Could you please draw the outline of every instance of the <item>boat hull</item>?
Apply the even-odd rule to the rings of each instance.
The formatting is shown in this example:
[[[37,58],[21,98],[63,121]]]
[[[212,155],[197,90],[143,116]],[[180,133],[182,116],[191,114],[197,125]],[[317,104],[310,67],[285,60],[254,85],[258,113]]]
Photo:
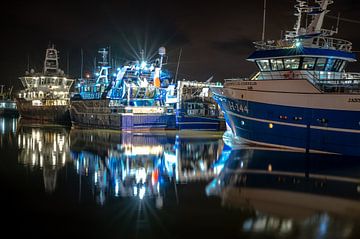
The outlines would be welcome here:
[[[259,144],[267,146],[286,148],[306,152],[312,152],[331,153],[349,155],[360,156],[360,113],[359,108],[356,104],[352,110],[348,103],[348,98],[360,98],[355,95],[339,97],[335,102],[339,105],[344,104],[344,107],[325,107],[321,108],[311,107],[312,101],[308,100],[313,98],[315,104],[326,102],[331,105],[334,101],[327,101],[333,96],[318,94],[312,96],[307,94],[296,94],[276,92],[274,96],[278,102],[283,98],[282,104],[266,103],[272,101],[265,101],[261,102],[261,94],[266,95],[264,92],[254,92],[243,90],[235,90],[227,89],[227,91],[214,89],[214,98],[224,112],[226,121],[231,130],[235,141]],[[299,102],[311,102],[301,107],[290,104],[293,98],[299,99]]]
[[[19,113],[17,109],[7,108],[0,108],[0,117],[13,117],[15,118],[19,116]]]
[[[16,102],[11,100],[1,100],[0,103],[0,117],[18,117],[19,115],[19,113],[15,106],[16,104]]]
[[[161,114],[157,113],[141,114],[129,113],[121,112],[125,109],[122,107],[109,107],[109,99],[101,99],[99,100],[72,100],[71,102],[70,113],[72,125],[77,128],[97,128],[102,129],[125,130],[138,130],[142,131],[153,130],[167,130],[176,129],[176,118],[174,113],[165,113]]]
[[[217,117],[211,117],[193,116],[189,116],[184,115],[180,116],[177,116],[176,120],[177,128],[180,130],[193,130],[214,131],[223,131],[226,129],[225,125],[225,121],[223,118]]]
[[[66,125],[70,125],[71,123],[70,117],[69,106],[65,105],[53,106],[34,106],[31,101],[26,101],[28,100],[18,98],[16,101],[17,107],[18,110],[21,118],[25,119],[38,121],[50,123],[54,123]]]

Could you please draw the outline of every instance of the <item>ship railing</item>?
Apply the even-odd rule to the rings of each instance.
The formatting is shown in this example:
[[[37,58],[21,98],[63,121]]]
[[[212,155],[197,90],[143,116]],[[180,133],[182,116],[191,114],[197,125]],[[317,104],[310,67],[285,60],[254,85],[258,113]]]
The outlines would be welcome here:
[[[339,50],[349,52],[351,52],[352,48],[352,43],[349,41],[341,39],[330,37],[319,36],[313,38],[311,44],[312,47],[315,47],[328,49]]]
[[[102,95],[102,92],[81,92],[80,94],[83,99],[100,99]]]
[[[275,40],[261,41],[253,42],[256,48],[260,50],[282,49],[285,48],[296,48],[297,46],[315,48],[319,48],[337,50],[351,52],[352,48],[352,42],[345,40],[336,38],[324,36],[315,36],[309,39],[305,38],[304,39],[300,38],[288,39]]]
[[[313,85],[321,92],[360,92],[360,73],[337,72],[317,71],[308,71],[305,70],[301,71],[287,71],[265,72],[260,72],[250,79],[259,80],[307,80]],[[236,87],[241,80],[249,80],[247,79],[239,79],[229,79],[225,81],[225,87]]]
[[[330,74],[327,72],[321,74],[321,72],[316,74],[316,80],[313,84],[323,92],[330,93],[360,93],[360,73],[352,73],[330,72]]]
[[[294,42],[293,40],[289,40],[284,39],[280,40],[276,40],[258,41],[252,43],[254,44],[256,49],[263,50],[279,49],[284,48],[289,48],[294,46]]]

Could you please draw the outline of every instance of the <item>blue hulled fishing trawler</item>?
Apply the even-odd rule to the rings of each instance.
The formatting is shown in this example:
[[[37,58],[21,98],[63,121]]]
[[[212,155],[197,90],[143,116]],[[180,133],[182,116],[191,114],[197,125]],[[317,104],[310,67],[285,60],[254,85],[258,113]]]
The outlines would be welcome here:
[[[347,63],[356,61],[351,42],[333,37],[337,30],[327,30],[322,28],[324,17],[328,12],[327,7],[334,2],[330,0],[315,1],[316,6],[310,6],[307,1],[298,1],[295,6],[297,19],[294,30],[286,32],[285,38],[280,40],[255,42],[257,50],[246,59],[254,63],[259,67],[259,72],[249,79],[227,79],[223,88],[211,88],[216,100],[224,112],[231,137],[235,143],[247,142],[270,146],[281,147],[309,152],[322,152],[351,155],[360,155],[360,74],[344,72]]]
[[[70,111],[72,124],[76,127],[85,127],[124,130],[176,129],[175,111],[172,107],[165,104],[166,89],[162,86],[166,85],[167,76],[163,74],[161,70],[165,53],[165,48],[161,47],[159,50],[159,57],[155,62],[151,63],[147,62],[143,59],[141,61],[131,62],[121,67],[117,73],[115,80],[109,80],[107,89],[96,91],[100,94],[89,97],[85,97],[81,93],[72,98]],[[108,70],[104,74],[100,73],[97,83],[100,83],[100,77],[108,74]]]

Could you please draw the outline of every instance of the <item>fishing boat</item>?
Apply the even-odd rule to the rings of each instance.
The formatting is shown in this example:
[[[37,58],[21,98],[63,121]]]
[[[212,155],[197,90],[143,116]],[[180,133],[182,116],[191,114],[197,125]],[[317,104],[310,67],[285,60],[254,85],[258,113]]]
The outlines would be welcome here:
[[[109,64],[108,55],[109,57],[109,50],[106,48],[102,48],[97,52],[101,55],[101,60],[98,64],[97,69],[95,73],[95,77],[90,78],[88,73],[84,79],[83,75],[80,79],[78,79],[75,85],[75,92],[72,98],[82,99],[86,100],[93,99],[100,99],[105,90],[109,87],[109,83],[112,81],[112,77],[110,75],[111,71],[111,67]]]
[[[176,129],[175,113],[173,107],[165,104],[166,91],[164,85],[167,77],[163,75],[161,71],[166,48],[162,47],[159,50],[159,58],[152,62],[146,62],[142,56],[140,61],[130,62],[121,67],[117,73],[115,81],[110,81],[106,90],[102,93],[100,98],[96,97],[87,98],[75,97],[71,98],[71,106],[70,110],[72,123],[74,127],[99,128],[121,130],[131,130]]]
[[[69,91],[74,81],[75,80],[69,78],[65,74],[59,67],[59,61],[58,52],[53,45],[47,48],[45,58],[43,72],[37,73],[32,69],[26,72],[24,77],[19,77],[24,88],[19,94],[15,101],[20,114],[21,118],[46,122],[66,124],[70,124],[69,104],[70,102],[69,95]]]
[[[18,117],[19,115],[18,111],[16,107],[16,102],[12,99],[11,94],[12,96],[12,91],[13,87],[9,88],[7,91],[3,89],[6,87],[4,85],[0,85],[0,116],[7,117]]]
[[[212,97],[210,90],[210,87],[222,87],[221,82],[213,83],[208,81],[204,82],[181,80],[175,85],[169,85],[166,101],[169,105],[173,105],[176,110],[176,126],[178,130],[194,130],[217,131],[225,131],[225,121],[221,111],[217,103]]]
[[[297,0],[295,4],[297,20],[293,31],[287,31],[283,39],[277,40],[255,42],[256,51],[251,54],[247,60],[255,63],[260,70],[251,77],[244,79],[226,79],[223,88],[211,88],[214,98],[224,112],[225,117],[232,139],[235,144],[244,142],[308,152],[331,153],[349,155],[360,155],[360,74],[345,72],[346,64],[356,61],[351,42],[333,37],[338,31],[338,27],[333,30],[322,29],[324,17],[329,11],[328,6],[332,4],[333,0],[323,0],[312,3]]]

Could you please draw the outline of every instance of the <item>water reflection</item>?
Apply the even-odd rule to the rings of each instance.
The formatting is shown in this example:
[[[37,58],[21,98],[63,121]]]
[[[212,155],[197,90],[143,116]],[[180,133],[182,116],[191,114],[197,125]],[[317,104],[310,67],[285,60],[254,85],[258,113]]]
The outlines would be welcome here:
[[[206,188],[207,195],[220,197],[223,207],[242,210],[244,215],[248,215],[242,223],[242,229],[244,233],[258,233],[263,234],[270,233],[276,237],[292,235],[301,238],[350,238],[356,234],[360,217],[360,164],[359,159],[342,158],[338,156],[322,155],[307,155],[299,153],[294,153],[277,151],[246,149],[238,150],[225,150],[222,155],[227,159],[221,172]]]
[[[154,198],[156,203],[156,207],[161,208],[163,205],[163,197],[167,187],[174,186],[176,191],[176,183],[197,180],[206,179],[213,176],[216,171],[212,164],[217,160],[222,148],[220,135],[200,134],[201,135],[184,135],[173,132],[166,132],[156,133],[152,132],[144,133],[133,133],[125,132],[121,133],[101,131],[71,130],[71,156],[75,163],[77,173],[81,175],[86,176],[86,180],[91,182],[92,193],[96,195],[96,201],[100,204],[104,204],[107,198],[112,196],[119,197],[135,197],[141,200],[145,197]],[[207,140],[203,140],[205,135],[207,136]]]
[[[360,226],[360,160],[327,155],[311,155],[242,147],[237,150],[232,150],[223,144],[220,134],[198,132],[194,135],[182,132],[123,133],[111,131],[75,130],[47,125],[19,124],[11,118],[0,122],[6,126],[0,132],[2,143],[0,149],[0,174],[4,183],[6,203],[2,204],[11,208],[8,218],[15,212],[17,220],[22,220],[21,225],[30,228],[46,224],[46,228],[62,223],[65,233],[71,233],[77,228],[82,236],[85,228],[92,228],[101,235],[106,231],[109,239],[133,233],[144,239],[151,231],[154,238],[159,235],[176,238],[184,238],[196,231],[204,237],[247,238],[358,238]],[[52,232],[58,232],[58,227],[54,227]],[[40,222],[32,219],[43,218]]]
[[[2,148],[9,145],[10,147],[14,142],[15,141],[14,136],[16,132],[17,122],[17,118],[6,118],[0,117],[0,148]]]
[[[51,193],[55,191],[58,171],[64,167],[66,163],[70,161],[69,150],[69,130],[61,127],[48,127],[44,126],[40,127],[31,125],[21,125],[18,129],[17,139],[19,151],[18,158],[18,162],[34,170],[42,169],[45,191]]]

